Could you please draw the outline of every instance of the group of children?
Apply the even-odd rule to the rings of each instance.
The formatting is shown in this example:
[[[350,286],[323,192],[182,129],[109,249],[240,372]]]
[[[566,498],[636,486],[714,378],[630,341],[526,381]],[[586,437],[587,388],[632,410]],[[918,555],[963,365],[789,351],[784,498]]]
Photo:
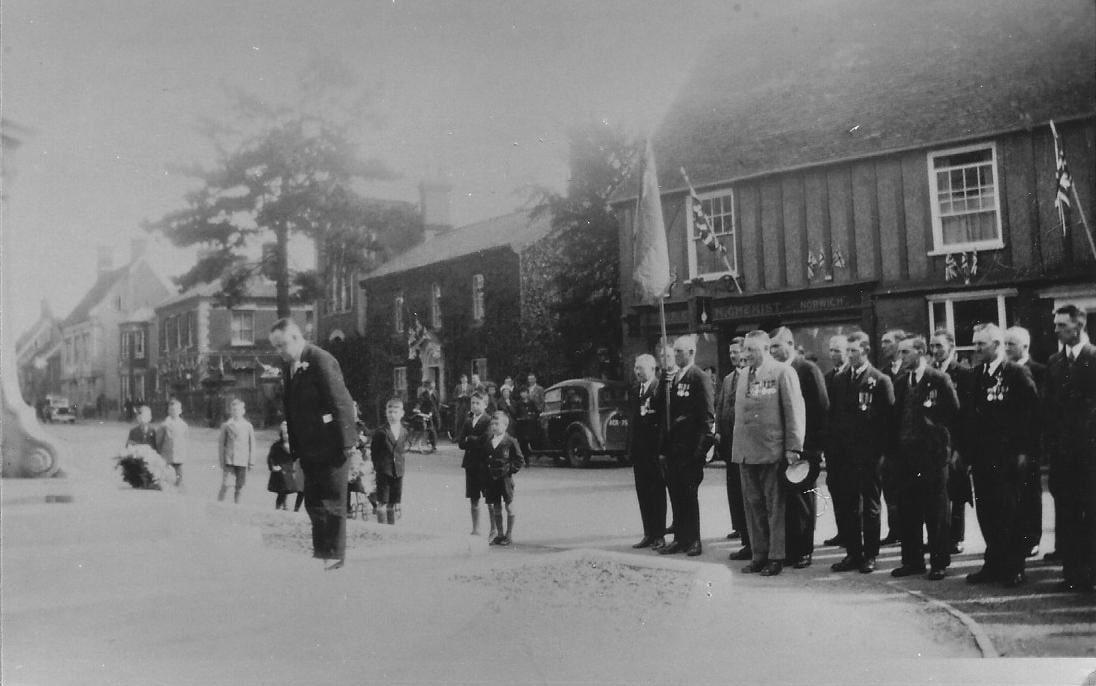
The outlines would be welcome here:
[[[470,402],[471,410],[459,433],[457,445],[465,451],[461,465],[465,472],[466,497],[470,500],[472,535],[480,535],[480,513],[479,502],[482,495],[488,506],[490,521],[489,544],[507,546],[511,544],[515,517],[513,476],[524,465],[524,457],[516,439],[507,433],[509,416],[500,410],[491,415],[487,414],[487,399],[482,393],[474,393]],[[505,533],[503,527],[503,504],[507,515]]]

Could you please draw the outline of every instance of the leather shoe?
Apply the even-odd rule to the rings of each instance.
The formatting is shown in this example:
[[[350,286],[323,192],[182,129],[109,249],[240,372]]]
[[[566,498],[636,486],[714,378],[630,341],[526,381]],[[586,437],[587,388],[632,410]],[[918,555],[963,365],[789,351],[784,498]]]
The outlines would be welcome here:
[[[783,568],[783,564],[778,561],[769,561],[760,572],[760,576],[774,576],[780,574]]]
[[[903,565],[891,571],[891,576],[899,578],[921,574],[926,571],[924,566],[911,566]]]
[[[896,545],[901,542],[896,533],[890,531],[885,538],[880,541],[880,546],[889,546]]]
[[[727,540],[735,540],[741,538],[741,533],[736,530],[732,530],[726,537]]]
[[[698,556],[702,554],[702,545],[700,541],[695,541],[688,546],[685,552],[687,556],[694,557]]]
[[[652,551],[658,551],[664,547],[665,547],[666,543],[664,537],[654,537],[652,543],[650,547]]]
[[[734,561],[743,561],[752,559],[752,551],[750,547],[744,547],[739,550],[730,554],[728,559]]]
[[[934,568],[930,570],[927,576],[927,580],[936,581],[944,579],[947,575],[946,568]]]
[[[865,574],[872,573],[876,568],[876,558],[872,557],[868,557],[863,561],[858,570],[861,574]]]
[[[850,556],[846,556],[840,561],[831,565],[831,570],[835,572],[845,572],[860,569],[862,563],[863,562]]]
[[[839,535],[825,540],[823,542],[823,546],[834,546],[845,547],[843,542]]]
[[[953,545],[950,554],[953,555],[958,555],[963,553],[965,549],[962,542],[958,542]]]
[[[1058,562],[1062,560],[1061,554],[1056,550],[1047,553],[1043,556],[1043,560],[1049,562]]]
[[[667,555],[679,553],[685,551],[685,545],[675,541],[663,547],[658,551],[660,555]]]
[[[648,536],[644,536],[638,543],[632,545],[632,549],[642,549],[650,547],[656,540],[652,537]]]
[[[1024,572],[1019,572],[1006,578],[1004,582],[1004,588],[1016,588],[1025,583],[1026,579]]]
[[[997,575],[983,567],[980,571],[966,575],[966,579],[967,583],[974,584],[980,584],[994,581],[998,579]]]
[[[799,558],[794,562],[792,566],[796,569],[803,569],[809,567],[812,563],[812,555],[808,554]]]
[[[747,574],[757,573],[761,572],[766,568],[766,564],[762,562],[756,563],[752,562],[741,569],[742,573]]]

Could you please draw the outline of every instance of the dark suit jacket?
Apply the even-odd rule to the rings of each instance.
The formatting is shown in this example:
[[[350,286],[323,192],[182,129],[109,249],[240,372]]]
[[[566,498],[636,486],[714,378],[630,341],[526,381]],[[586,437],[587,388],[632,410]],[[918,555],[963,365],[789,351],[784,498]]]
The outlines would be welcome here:
[[[1046,418],[1045,444],[1052,465],[1075,462],[1096,463],[1096,347],[1087,343],[1082,349],[1076,361],[1070,363],[1063,351],[1052,356],[1048,362],[1044,398],[1044,414]]]
[[[155,451],[157,446],[156,435],[155,429],[150,425],[143,428],[140,424],[132,428],[128,434],[126,446],[145,444],[151,446]]]
[[[895,400],[893,386],[890,378],[869,364],[859,379],[853,382],[853,370],[850,366],[845,372],[836,376],[833,383],[834,392],[830,400],[829,443],[834,459],[843,464],[860,464],[879,459],[888,445]]]
[[[632,459],[651,460],[657,459],[662,422],[663,411],[659,404],[661,381],[657,377],[650,382],[647,392],[641,394],[639,384],[636,385],[630,399],[629,446],[628,452]]]
[[[823,374],[816,364],[798,355],[789,363],[798,375],[806,411],[806,430],[803,449],[806,452],[818,452],[824,450],[827,430],[830,403]]]
[[[897,377],[895,409],[892,414],[894,425],[891,433],[893,444],[889,453],[900,456],[904,467],[913,470],[936,470],[945,466],[949,459],[950,436],[949,426],[959,411],[959,399],[950,377],[944,372],[927,366],[920,381],[910,385],[909,373],[900,373]],[[903,431],[902,418],[908,400],[910,404],[910,426]]]
[[[972,465],[987,464],[1000,457],[1022,454],[1029,456],[1037,454],[1040,441],[1039,404],[1034,382],[1027,367],[1006,360],[1001,362],[991,379],[986,379],[981,365],[971,368],[972,397],[969,410],[966,414],[967,426],[967,441]]]
[[[663,439],[664,452],[671,461],[676,461],[679,465],[696,462],[703,464],[704,456],[702,452],[710,446],[711,428],[714,421],[714,392],[711,377],[695,365],[691,365],[681,376],[676,383],[671,383],[667,391],[669,395],[669,423]]]
[[[524,457],[516,439],[505,433],[498,446],[492,446],[490,436],[484,436],[484,449],[486,457],[485,465],[489,476],[495,479],[499,479],[518,472],[524,463]]]
[[[719,445],[720,453],[724,460],[730,463],[731,448],[733,441],[737,387],[740,377],[740,370],[736,369],[725,376],[716,395],[715,408],[715,431],[719,436],[720,443]]]
[[[1035,384],[1037,393],[1042,397],[1046,380],[1047,369],[1047,365],[1034,361],[1029,357],[1024,364],[1028,369]]]
[[[312,464],[339,467],[345,462],[344,450],[356,446],[358,436],[354,403],[345,385],[339,364],[329,352],[307,343],[301,355],[302,366],[294,375],[290,364],[283,365],[283,377],[285,381],[284,407],[292,453],[300,459],[302,465]]]
[[[490,414],[484,413],[474,425],[471,416],[466,419],[458,435],[458,446],[465,451],[462,461],[461,467],[465,469],[480,469],[484,463],[486,458],[484,443],[490,424]]]
[[[405,453],[409,445],[409,433],[404,425],[400,425],[398,435],[394,435],[389,425],[386,423],[381,427],[375,430],[370,444],[371,458],[376,473],[398,478],[404,476],[405,468]]]

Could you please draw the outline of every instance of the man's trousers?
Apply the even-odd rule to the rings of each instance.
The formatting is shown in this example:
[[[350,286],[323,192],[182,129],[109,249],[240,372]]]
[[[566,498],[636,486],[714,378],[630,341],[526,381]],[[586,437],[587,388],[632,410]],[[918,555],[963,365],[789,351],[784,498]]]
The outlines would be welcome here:
[[[786,485],[783,481],[783,466],[777,462],[766,464],[741,464],[741,476],[753,562],[758,564],[770,561],[783,561],[786,556]]]
[[[345,560],[347,500],[349,461],[345,461],[337,468],[302,459],[301,464],[304,475],[304,488],[305,508],[312,523],[313,558]]]

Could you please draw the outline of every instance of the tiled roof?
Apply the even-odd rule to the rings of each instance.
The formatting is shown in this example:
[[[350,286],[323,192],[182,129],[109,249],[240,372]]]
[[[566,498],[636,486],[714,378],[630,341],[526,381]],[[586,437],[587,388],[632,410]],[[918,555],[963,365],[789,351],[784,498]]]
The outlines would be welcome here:
[[[103,300],[112,287],[127,275],[130,265],[122,267],[100,274],[97,280],[62,323],[62,326],[70,326],[87,320],[91,310]]]
[[[679,169],[684,165],[695,187],[798,167],[1042,125],[1049,120],[1096,114],[1096,5],[1090,0],[809,0],[788,3],[742,2],[741,18],[705,51],[652,139],[663,191],[685,188]],[[624,184],[614,202],[636,197],[637,183]]]
[[[196,285],[158,304],[155,309],[159,310],[177,303],[192,299],[211,298],[220,293],[222,289],[222,283],[220,279],[211,281]],[[274,281],[261,277],[255,277],[249,281],[246,296],[244,297],[262,299],[276,299],[276,285]]]
[[[364,279],[372,279],[427,266],[458,257],[494,248],[507,246],[518,250],[546,236],[551,231],[551,217],[546,211],[534,219],[530,210],[524,210],[456,228],[425,241],[398,255],[367,275]]]

